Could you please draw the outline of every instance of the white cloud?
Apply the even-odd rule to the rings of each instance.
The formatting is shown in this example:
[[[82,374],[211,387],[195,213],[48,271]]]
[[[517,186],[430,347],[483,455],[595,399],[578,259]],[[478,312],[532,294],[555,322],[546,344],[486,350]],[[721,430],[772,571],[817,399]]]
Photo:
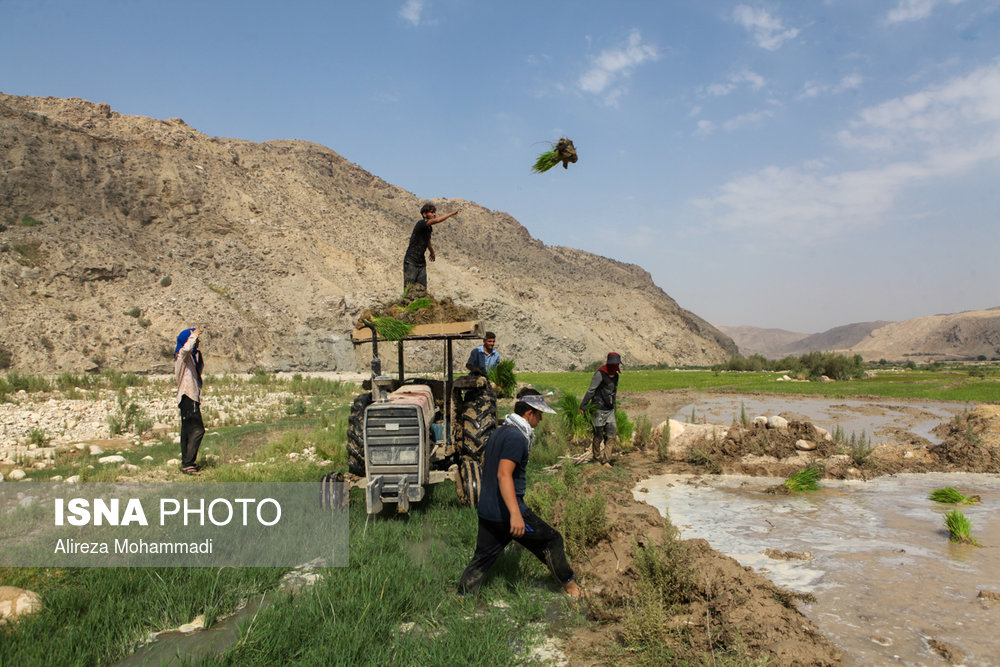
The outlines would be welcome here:
[[[794,38],[799,34],[799,30],[795,28],[786,28],[780,19],[774,17],[765,9],[754,8],[747,5],[738,5],[734,10],[733,17],[737,23],[752,33],[758,46],[771,51],[777,50],[786,41]]]
[[[958,4],[964,0],[899,0],[898,5],[887,13],[886,20],[889,23],[894,23],[921,20],[928,17],[933,11],[936,6],[946,2],[949,4]]]
[[[773,117],[774,113],[769,110],[762,110],[739,115],[725,122],[722,127],[727,131],[733,131],[751,125],[755,125],[759,124],[766,119]]]
[[[590,68],[579,77],[578,86],[582,91],[593,94],[603,95],[606,103],[614,106],[624,92],[624,87],[614,85],[629,77],[635,67],[648,61],[656,61],[659,56],[657,49],[651,45],[643,43],[640,32],[633,28],[623,46],[605,50],[592,59]]]
[[[407,0],[399,11],[399,16],[403,19],[415,26],[419,26],[421,22],[421,18],[425,5],[425,0]]]
[[[763,77],[748,69],[745,69],[729,75],[723,83],[710,84],[701,88],[699,91],[703,96],[724,96],[730,94],[741,85],[745,84],[749,85],[751,89],[758,90],[764,86],[766,82]]]
[[[890,218],[908,190],[961,176],[972,169],[997,169],[1000,162],[1000,61],[949,82],[863,110],[840,138],[846,147],[893,151],[897,159],[886,161],[887,153],[878,154],[872,166],[832,173],[825,161],[815,161],[796,167],[769,166],[721,185],[716,195],[693,202],[713,225],[806,241],[837,235],[855,227],[879,224]]]
[[[858,89],[864,80],[861,75],[854,73],[844,77],[836,84],[826,84],[814,82],[808,82],[803,86],[803,90],[799,97],[802,98],[811,98],[826,94],[839,94],[848,90]]]

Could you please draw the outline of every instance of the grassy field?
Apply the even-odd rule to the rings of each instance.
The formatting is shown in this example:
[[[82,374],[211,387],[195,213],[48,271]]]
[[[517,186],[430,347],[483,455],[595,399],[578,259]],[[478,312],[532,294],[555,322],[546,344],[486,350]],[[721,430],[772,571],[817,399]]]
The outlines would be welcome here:
[[[476,530],[475,512],[459,505],[453,484],[447,482],[429,488],[428,496],[409,517],[368,519],[359,490],[353,491],[350,515],[350,567],[330,569],[315,588],[280,600],[259,612],[243,628],[241,639],[214,662],[222,664],[329,663],[332,655],[341,664],[526,664],[535,661],[532,651],[547,636],[566,634],[590,622],[559,591],[546,570],[528,553],[514,548],[503,555],[479,598],[465,599],[454,595],[455,584],[472,551]],[[87,665],[113,663],[132,652],[147,634],[184,624],[203,613],[210,625],[232,613],[244,599],[274,588],[285,570],[244,568],[76,568],[0,568],[0,585],[20,586],[40,593],[45,609],[5,629],[0,644],[0,665],[66,664]],[[348,407],[357,387],[306,378],[281,381],[260,373],[248,379],[212,378],[206,404],[227,394],[280,392],[291,394],[265,422],[209,426],[202,452],[213,456],[201,481],[313,481],[329,470],[347,470],[344,448]],[[778,373],[650,370],[625,370],[619,388],[625,392],[672,390],[793,393],[836,397],[862,395],[983,402],[1000,400],[1000,376],[992,372],[977,376],[961,370],[878,371],[873,377],[849,382],[777,382]],[[177,446],[166,438],[126,452],[126,459],[140,469],[129,474],[112,467],[91,469],[84,454],[67,455],[39,476],[82,474],[84,481],[111,481],[135,474],[183,479],[167,461],[177,456]],[[529,477],[541,500],[546,490],[563,488],[540,468],[584,446],[569,444],[554,415],[538,430]],[[106,375],[89,384],[84,376],[51,380],[19,375],[4,381],[6,389],[81,391],[143,386],[142,378]],[[563,394],[583,395],[592,373],[518,373],[518,381]],[[579,527],[563,526],[580,543],[587,541],[587,517],[578,518]]]
[[[779,382],[781,372],[730,372],[706,370],[627,370],[622,372],[618,391],[633,392],[682,389],[696,391],[755,392],[817,395],[835,397],[843,397],[869,395],[891,398],[913,398],[973,402],[1000,402],[1000,373],[994,371],[981,377],[964,370],[873,370],[873,377],[858,380],[835,382]],[[545,389],[582,396],[590,382],[593,373],[576,371],[555,373],[518,373],[518,380]]]

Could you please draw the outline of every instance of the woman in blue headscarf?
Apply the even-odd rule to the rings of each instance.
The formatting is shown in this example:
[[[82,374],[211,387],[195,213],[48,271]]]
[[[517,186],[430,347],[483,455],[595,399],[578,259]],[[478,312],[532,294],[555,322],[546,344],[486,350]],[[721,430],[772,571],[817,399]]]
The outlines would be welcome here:
[[[199,328],[185,329],[178,335],[175,350],[175,373],[177,380],[177,400],[181,415],[181,432],[180,436],[181,456],[181,472],[191,475],[199,475],[201,468],[196,462],[197,455],[205,430],[200,410],[200,394],[204,361],[198,346]]]

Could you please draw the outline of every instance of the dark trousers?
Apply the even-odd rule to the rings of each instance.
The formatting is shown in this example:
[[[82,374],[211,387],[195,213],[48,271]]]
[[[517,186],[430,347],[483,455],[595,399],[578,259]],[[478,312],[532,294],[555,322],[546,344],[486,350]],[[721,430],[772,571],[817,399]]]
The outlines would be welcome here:
[[[181,468],[195,465],[199,448],[205,432],[199,404],[186,395],[182,397],[179,405],[181,416],[181,431],[180,436],[181,458]]]
[[[419,266],[413,263],[404,261],[403,268],[403,275],[404,291],[408,285],[415,284],[421,285],[426,291],[427,281],[427,273],[426,264]]]
[[[573,579],[574,573],[568,563],[561,534],[546,523],[531,510],[522,507],[522,515],[527,529],[522,537],[516,538],[511,536],[509,523],[489,521],[480,517],[476,548],[472,559],[460,578],[458,594],[476,593],[480,589],[490,568],[511,540],[515,540],[527,549],[546,565],[561,584],[565,584]]]

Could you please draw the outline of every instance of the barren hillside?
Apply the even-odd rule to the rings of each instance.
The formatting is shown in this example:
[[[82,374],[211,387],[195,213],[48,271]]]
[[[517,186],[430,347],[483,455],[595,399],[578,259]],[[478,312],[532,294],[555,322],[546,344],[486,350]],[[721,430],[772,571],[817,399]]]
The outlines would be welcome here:
[[[207,331],[204,347],[212,372],[262,367],[273,370],[353,370],[362,368],[347,335],[360,311],[401,293],[401,259],[421,202],[415,196],[378,178],[325,147],[301,141],[252,142],[204,136],[178,119],[162,120],[117,114],[107,105],[72,99],[0,96],[0,342],[12,368],[33,372],[110,368],[163,371],[172,365],[173,339],[181,328],[198,325]],[[598,361],[611,349],[621,352],[627,364],[710,364],[729,358],[737,349],[729,338],[673,301],[643,269],[570,248],[545,246],[509,215],[457,199],[437,199],[439,211],[461,208],[462,213],[434,231],[438,260],[429,266],[430,292],[478,309],[485,324],[499,334],[499,350],[522,370],[556,369]]]
[[[1000,359],[1000,308],[993,309],[923,317],[888,324],[873,331],[850,349],[851,353],[861,354],[866,360],[886,359],[891,360],[913,359],[917,361],[952,360],[972,360],[982,357],[989,359]]]

